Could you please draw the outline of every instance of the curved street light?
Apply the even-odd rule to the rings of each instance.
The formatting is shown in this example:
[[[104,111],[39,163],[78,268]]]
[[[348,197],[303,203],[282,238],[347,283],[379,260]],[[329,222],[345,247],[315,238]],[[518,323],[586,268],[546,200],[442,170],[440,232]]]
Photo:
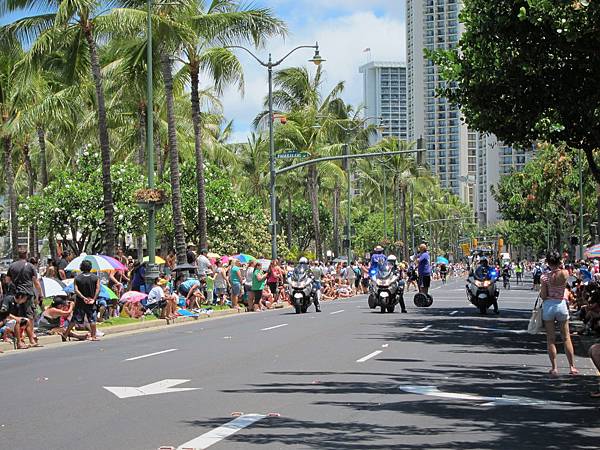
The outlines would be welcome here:
[[[267,61],[263,61],[259,58],[250,50],[242,46],[233,45],[224,47],[231,49],[235,48],[243,50],[255,59],[261,65],[267,68],[268,74],[268,96],[269,118],[269,161],[270,183],[270,198],[271,220],[270,228],[271,234],[271,259],[277,258],[277,224],[276,211],[275,180],[276,176],[275,167],[274,142],[274,137],[273,124],[274,120],[273,109],[273,98],[272,75],[273,68],[279,65],[288,57],[297,50],[307,48],[311,48],[315,50],[313,57],[309,61],[319,67],[325,60],[320,56],[318,41],[313,45],[305,45],[297,46],[280,59],[273,62],[271,52]]]

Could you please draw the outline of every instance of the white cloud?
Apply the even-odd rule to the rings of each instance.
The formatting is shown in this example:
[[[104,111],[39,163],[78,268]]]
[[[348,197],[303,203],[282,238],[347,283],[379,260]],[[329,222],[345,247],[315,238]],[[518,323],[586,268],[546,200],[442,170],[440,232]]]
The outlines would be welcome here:
[[[271,51],[275,60],[296,46],[319,42],[322,56],[327,60],[324,64],[327,82],[324,87],[326,92],[343,79],[346,83],[346,88],[343,96],[346,101],[355,105],[362,103],[362,76],[358,71],[359,66],[369,61],[369,54],[362,51],[366,48],[371,48],[371,57],[375,60],[405,61],[405,28],[402,19],[393,15],[378,15],[374,12],[365,10],[323,18],[310,17],[301,25],[295,27],[290,22],[290,34],[287,39],[271,39],[266,51],[259,51],[259,56],[265,61],[268,56],[267,51]],[[240,51],[239,55],[244,66],[246,81],[246,93],[243,99],[234,89],[227,90],[223,97],[224,110],[228,119],[234,119],[236,138],[243,138],[251,128],[251,123],[256,114],[262,109],[263,102],[268,90],[266,69],[261,66],[249,56]],[[298,50],[282,64],[279,68],[308,64],[307,60],[312,56],[312,49]],[[364,10],[365,2],[372,5],[390,3],[390,1],[373,1],[367,2],[336,0],[326,0],[327,6],[348,6],[349,3],[362,5]],[[287,0],[281,0],[280,3],[287,3]]]

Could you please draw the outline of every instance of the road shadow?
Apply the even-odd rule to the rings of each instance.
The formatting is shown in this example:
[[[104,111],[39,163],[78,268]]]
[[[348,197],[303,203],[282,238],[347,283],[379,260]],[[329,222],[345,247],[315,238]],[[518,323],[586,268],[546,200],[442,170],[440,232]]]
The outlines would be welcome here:
[[[253,426],[252,432],[232,439],[254,444],[272,444],[328,449],[440,449],[444,448],[479,449],[571,449],[582,450],[597,448],[598,416],[600,402],[590,399],[581,383],[591,390],[596,380],[592,377],[550,379],[536,368],[520,365],[495,366],[477,365],[466,367],[450,363],[439,363],[426,368],[404,366],[396,373],[369,372],[301,371],[267,372],[282,378],[279,382],[250,384],[247,388],[222,391],[228,393],[267,395],[304,394],[315,400],[312,405],[347,409],[355,412],[348,416],[362,420],[340,422],[299,420],[283,417],[260,422]],[[521,397],[549,402],[543,405],[533,405],[525,401],[519,404],[496,406],[484,406],[485,400],[458,400],[417,395],[401,391],[400,386],[431,385],[446,393],[460,393],[490,397]],[[397,424],[392,426],[369,423],[381,415],[372,416],[364,413],[384,413],[396,418]],[[305,382],[305,376],[326,376],[339,378],[335,381]],[[211,422],[188,422],[193,425],[208,427],[221,425],[224,419],[216,419]],[[372,400],[365,400],[365,395],[373,395]],[[390,358],[381,361],[396,362]]]

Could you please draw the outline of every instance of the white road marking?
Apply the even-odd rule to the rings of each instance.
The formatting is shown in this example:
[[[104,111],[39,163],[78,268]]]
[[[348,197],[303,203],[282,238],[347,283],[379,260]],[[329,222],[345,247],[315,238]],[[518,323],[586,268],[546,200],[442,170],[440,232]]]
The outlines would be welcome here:
[[[454,310],[456,311],[453,311],[449,314],[452,316],[458,313],[460,311]]]
[[[357,360],[356,362],[361,363],[366,361],[382,353],[382,350],[377,350]]]
[[[282,324],[274,326],[261,329],[261,331],[266,331],[279,328],[284,327],[288,325],[287,323],[283,324]]]
[[[332,312],[331,311],[330,315],[338,314],[344,312],[344,310],[340,310]]]
[[[426,331],[432,327],[434,325],[429,325],[423,328],[418,330],[418,331],[423,332],[421,331]]]
[[[264,419],[267,416],[263,414],[244,414],[223,425],[185,443],[176,448],[179,450],[200,450],[205,449],[215,444],[239,431],[244,428],[260,420]]]
[[[177,349],[169,349],[167,350],[161,351],[148,354],[130,358],[123,360],[126,361],[132,361],[141,359],[166,353],[170,353],[171,352],[179,350]]]
[[[202,388],[172,388],[174,386],[191,381],[186,379],[166,379],[161,381],[138,387],[129,387],[125,386],[121,387],[110,386],[108,387],[104,386],[104,388],[121,399],[132,397],[135,397],[161,394],[197,390]]]
[[[472,394],[442,392],[436,386],[427,386],[413,385],[411,386],[399,386],[399,389],[410,393],[428,396],[443,398],[462,400],[468,400],[480,402],[484,401],[480,406],[518,405],[538,406],[557,405],[573,405],[572,403],[564,402],[558,402],[541,400],[515,396],[489,397]]]
[[[384,344],[383,343],[382,348],[386,348],[390,345],[388,344]]]
[[[474,326],[467,326],[459,325],[459,328],[475,330],[488,331],[496,332],[505,333],[524,334],[527,333],[527,330],[521,330],[501,329],[484,327]]]

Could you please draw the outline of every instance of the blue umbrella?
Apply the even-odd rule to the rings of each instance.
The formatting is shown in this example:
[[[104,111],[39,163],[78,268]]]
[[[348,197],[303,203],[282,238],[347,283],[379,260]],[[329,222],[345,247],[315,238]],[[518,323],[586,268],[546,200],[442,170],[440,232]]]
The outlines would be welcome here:
[[[436,261],[439,264],[449,264],[449,261],[445,257],[439,256]]]

